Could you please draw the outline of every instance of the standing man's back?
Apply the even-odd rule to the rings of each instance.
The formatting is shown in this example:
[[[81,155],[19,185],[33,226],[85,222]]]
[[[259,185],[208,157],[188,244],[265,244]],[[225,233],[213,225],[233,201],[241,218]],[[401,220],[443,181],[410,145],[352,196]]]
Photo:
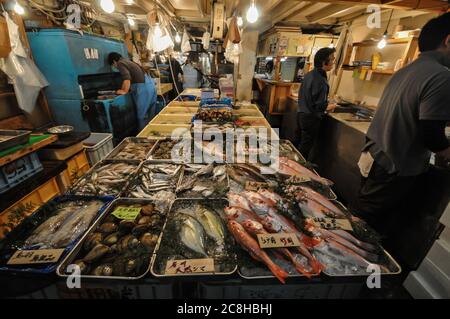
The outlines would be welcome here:
[[[410,65],[402,69],[394,75],[385,88],[376,113],[367,134],[367,143],[360,158],[359,165],[363,179],[358,199],[353,208],[356,214],[360,215],[381,232],[386,234],[391,225],[387,219],[398,217],[400,205],[411,194],[418,176],[427,172],[432,151],[450,159],[450,144],[445,134],[445,127],[450,118],[450,37],[450,12],[428,22],[423,28],[419,38],[420,57]]]

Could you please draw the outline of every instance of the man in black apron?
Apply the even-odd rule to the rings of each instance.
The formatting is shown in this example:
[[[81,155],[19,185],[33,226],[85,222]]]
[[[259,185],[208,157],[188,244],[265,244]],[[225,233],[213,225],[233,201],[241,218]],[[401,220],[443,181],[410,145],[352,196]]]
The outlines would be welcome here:
[[[420,56],[416,61],[400,70],[391,78],[384,91],[374,118],[366,135],[367,143],[360,158],[359,165],[363,179],[357,202],[353,206],[354,212],[362,217],[381,233],[386,235],[391,226],[388,221],[399,213],[400,204],[408,199],[419,176],[428,170],[432,151],[446,158],[450,158],[450,144],[445,134],[446,125],[450,118],[450,12],[428,22],[423,28],[419,38]]]

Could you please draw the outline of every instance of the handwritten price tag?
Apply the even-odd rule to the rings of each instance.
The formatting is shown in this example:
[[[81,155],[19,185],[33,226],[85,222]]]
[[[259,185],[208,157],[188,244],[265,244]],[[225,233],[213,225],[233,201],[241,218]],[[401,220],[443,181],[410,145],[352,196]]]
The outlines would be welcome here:
[[[139,214],[141,210],[141,208],[120,206],[111,214],[114,216],[120,219],[134,221]]]
[[[332,229],[330,230],[336,229],[340,229],[344,230],[353,231],[353,229],[349,220],[345,219],[324,218],[314,218],[313,221],[315,226],[318,227],[326,229]]]
[[[49,250],[20,250],[16,251],[12,257],[11,257],[7,263],[9,265],[37,264],[54,263],[58,261],[65,249],[51,249]]]
[[[265,234],[261,235],[261,234],[257,235],[258,241],[261,248],[277,248],[292,247],[296,247],[301,246],[298,237],[293,233],[278,233],[276,234]]]
[[[199,259],[177,260],[169,260],[166,265],[165,274],[168,275],[181,275],[193,273],[211,273],[215,271],[214,264],[214,259],[207,258],[205,259]]]

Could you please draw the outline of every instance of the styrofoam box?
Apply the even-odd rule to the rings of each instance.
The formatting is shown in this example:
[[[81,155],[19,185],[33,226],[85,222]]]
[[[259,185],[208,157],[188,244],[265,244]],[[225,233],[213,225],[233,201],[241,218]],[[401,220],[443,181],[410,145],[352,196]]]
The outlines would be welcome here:
[[[450,247],[450,227],[446,227],[443,231],[440,236],[440,240],[444,242],[447,246],[448,247]]]
[[[450,227],[450,203],[449,203],[440,220],[440,223],[446,226],[446,227]]]
[[[417,271],[411,271],[403,284],[406,290],[410,293],[413,298],[418,299],[433,299],[440,297],[435,294],[433,290],[424,279]]]
[[[450,247],[445,242],[441,240],[437,240],[433,245],[428,254],[427,257],[436,267],[448,277],[450,277]]]
[[[435,293],[433,295],[437,296],[437,298],[450,298],[450,278],[443,273],[434,263],[427,258],[426,257],[417,271],[421,276],[425,280]]]

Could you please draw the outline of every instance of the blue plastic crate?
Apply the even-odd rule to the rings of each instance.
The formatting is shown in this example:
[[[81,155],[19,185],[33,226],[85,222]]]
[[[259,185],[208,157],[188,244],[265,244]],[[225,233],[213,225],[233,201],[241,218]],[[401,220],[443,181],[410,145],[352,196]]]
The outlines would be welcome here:
[[[37,153],[31,153],[12,162],[0,167],[0,194],[4,193],[21,182],[30,178],[39,172],[43,170],[43,166],[38,157]]]

